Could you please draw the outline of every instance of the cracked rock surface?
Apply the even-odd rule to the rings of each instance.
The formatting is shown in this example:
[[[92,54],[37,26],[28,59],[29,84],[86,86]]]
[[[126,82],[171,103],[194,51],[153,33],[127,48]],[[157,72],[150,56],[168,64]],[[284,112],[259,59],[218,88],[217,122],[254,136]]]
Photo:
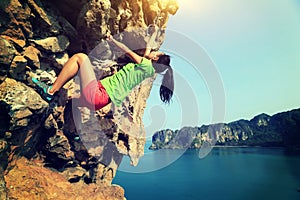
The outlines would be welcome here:
[[[124,199],[124,190],[119,186],[111,184],[123,156],[129,156],[133,165],[137,165],[140,157],[144,155],[145,132],[142,120],[143,114],[152,85],[153,79],[148,79],[134,89],[126,99],[121,107],[116,107],[109,105],[102,109],[93,112],[83,107],[76,107],[72,97],[78,90],[78,82],[71,80],[55,95],[54,101],[49,104],[43,100],[35,90],[33,83],[29,80],[34,77],[48,84],[53,83],[65,63],[75,53],[82,52],[90,55],[97,77],[110,76],[116,69],[116,54],[110,47],[103,38],[107,31],[117,36],[118,40],[127,44],[130,48],[137,49],[145,45],[147,39],[147,27],[155,22],[162,30],[157,40],[159,47],[164,39],[164,29],[167,25],[168,16],[176,13],[178,6],[175,0],[162,1],[156,0],[126,0],[122,1],[98,0],[54,0],[50,1],[34,0],[1,0],[0,5],[0,144],[0,199]],[[80,112],[80,127],[74,118]]]

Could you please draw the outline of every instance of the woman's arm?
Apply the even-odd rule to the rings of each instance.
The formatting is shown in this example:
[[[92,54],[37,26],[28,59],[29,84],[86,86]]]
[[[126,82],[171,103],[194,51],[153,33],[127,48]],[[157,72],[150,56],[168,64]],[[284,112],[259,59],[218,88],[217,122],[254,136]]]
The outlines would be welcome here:
[[[142,57],[137,54],[130,49],[124,44],[116,40],[112,37],[113,36],[109,34],[106,36],[106,40],[109,41],[111,41],[112,42],[128,55],[132,60],[138,64],[140,64],[142,61]]]
[[[148,58],[150,53],[151,53],[152,48],[155,46],[155,41],[158,33],[158,29],[157,26],[154,25],[153,28],[153,32],[148,42],[147,43],[145,53],[144,52],[144,57],[147,57]]]

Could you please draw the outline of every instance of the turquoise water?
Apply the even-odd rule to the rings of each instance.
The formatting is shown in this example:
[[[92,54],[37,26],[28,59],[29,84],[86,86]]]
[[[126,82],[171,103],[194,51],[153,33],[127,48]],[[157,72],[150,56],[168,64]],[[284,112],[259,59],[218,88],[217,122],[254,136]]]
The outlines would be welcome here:
[[[118,171],[113,183],[120,185],[125,189],[125,195],[128,200],[134,200],[141,199],[145,200],[162,199],[191,200],[217,200],[222,199],[227,200],[258,200],[263,199],[282,200],[300,200],[300,169],[300,153],[288,152],[284,149],[270,148],[229,148],[215,147],[209,155],[203,159],[198,159],[198,150],[188,150],[173,163],[161,169],[152,172],[144,173],[129,173],[122,171]],[[141,160],[140,165],[150,166],[154,160],[150,156],[157,156],[148,152],[145,156],[151,159]],[[162,153],[168,156],[179,153],[175,150],[167,150]]]

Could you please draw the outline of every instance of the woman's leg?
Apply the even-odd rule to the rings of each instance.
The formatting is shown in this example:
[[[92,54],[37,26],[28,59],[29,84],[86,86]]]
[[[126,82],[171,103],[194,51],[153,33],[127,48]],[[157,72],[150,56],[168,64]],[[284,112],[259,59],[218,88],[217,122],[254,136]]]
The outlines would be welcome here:
[[[62,70],[53,84],[51,89],[49,91],[50,94],[54,94],[56,92],[68,81],[72,78],[79,72],[80,80],[80,84],[82,89],[86,87],[91,81],[96,80],[96,77],[89,59],[87,55],[82,53],[79,53],[74,55],[67,61]]]
[[[94,110],[98,110],[106,105],[111,101],[105,89],[100,82],[97,81],[92,65],[87,55],[82,53],[78,53],[71,57],[67,63],[64,66],[58,77],[49,90],[49,93],[52,94],[58,91],[66,82],[72,78],[78,73],[80,78],[81,96],[78,103],[76,104],[80,104]]]

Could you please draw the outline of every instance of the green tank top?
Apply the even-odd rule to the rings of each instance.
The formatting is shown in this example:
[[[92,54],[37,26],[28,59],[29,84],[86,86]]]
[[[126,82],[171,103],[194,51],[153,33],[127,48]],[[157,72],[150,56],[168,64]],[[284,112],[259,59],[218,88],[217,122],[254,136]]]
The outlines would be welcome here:
[[[152,77],[155,73],[155,71],[150,60],[143,58],[140,64],[130,63],[126,65],[120,70],[115,74],[111,76],[105,78],[100,81],[103,86],[106,90],[111,100],[116,106],[120,106],[121,105],[123,101],[133,88],[138,85],[144,80],[147,78]]]

